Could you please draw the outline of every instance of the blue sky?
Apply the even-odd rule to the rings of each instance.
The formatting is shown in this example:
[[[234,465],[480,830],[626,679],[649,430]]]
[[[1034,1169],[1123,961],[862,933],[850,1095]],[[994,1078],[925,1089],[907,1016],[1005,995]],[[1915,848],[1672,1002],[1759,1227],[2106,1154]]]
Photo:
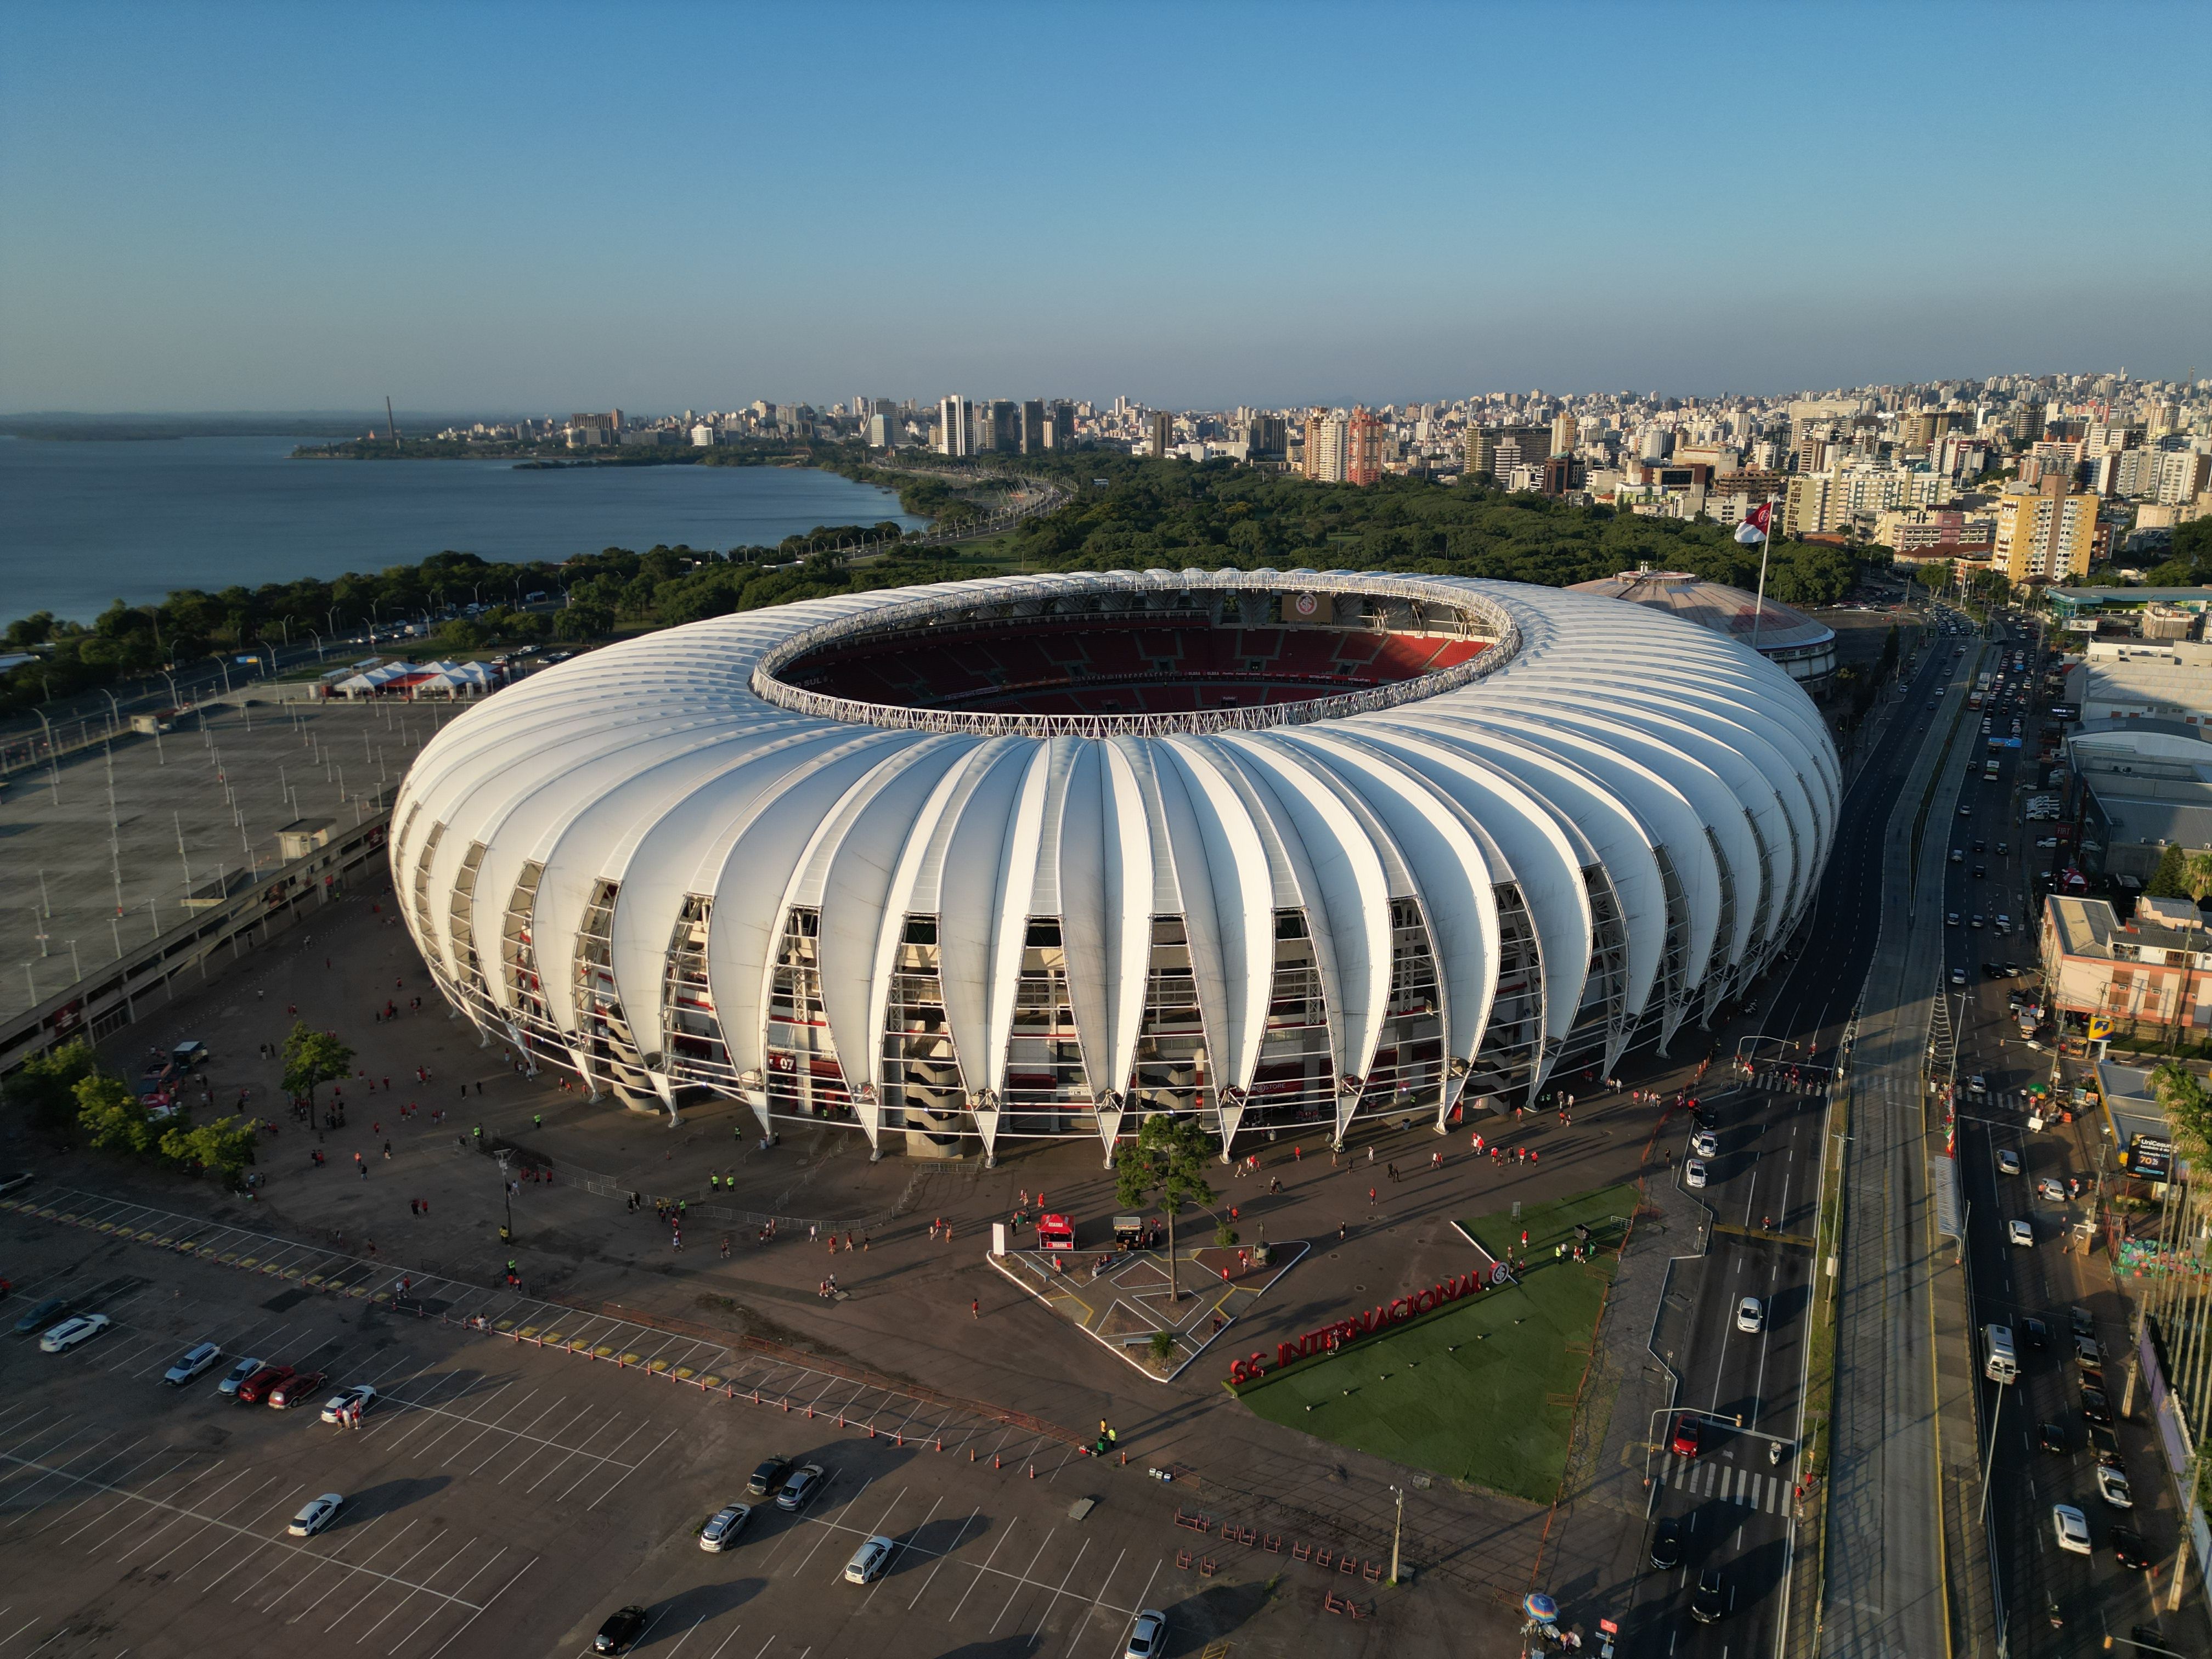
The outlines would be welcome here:
[[[118,6],[76,2],[0,11],[0,406],[107,410],[329,409],[654,410],[870,395],[1073,395],[1192,406],[1419,398],[1490,389],[1785,390],[1893,379],[2082,368],[2212,373],[2212,33],[2201,5],[1062,5]]]

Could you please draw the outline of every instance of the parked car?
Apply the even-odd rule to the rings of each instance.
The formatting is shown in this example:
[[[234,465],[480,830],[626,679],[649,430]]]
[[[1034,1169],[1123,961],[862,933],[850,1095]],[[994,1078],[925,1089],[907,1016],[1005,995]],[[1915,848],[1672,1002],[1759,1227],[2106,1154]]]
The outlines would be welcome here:
[[[2093,1553],[2090,1535],[2085,1515],[2077,1507],[2057,1503],[2052,1509],[2052,1521],[2057,1545],[2063,1551],[2087,1555]]]
[[[1692,1143],[1692,1154],[1700,1158],[1711,1158],[1717,1156],[1717,1139],[1715,1134],[1709,1131],[1698,1133],[1693,1138]]]
[[[21,1336],[34,1334],[63,1320],[71,1312],[71,1303],[65,1297],[48,1297],[37,1304],[15,1321],[13,1328],[15,1334]]]
[[[276,1409],[288,1409],[298,1405],[319,1390],[327,1382],[327,1374],[320,1371],[297,1372],[268,1391],[267,1404]]]
[[[359,1404],[364,1413],[372,1407],[379,1396],[377,1389],[371,1384],[362,1383],[350,1386],[329,1398],[321,1408],[320,1419],[325,1423],[337,1424],[356,1403]]]
[[[2100,1370],[2102,1365],[2101,1348],[2094,1338],[2090,1336],[2076,1336],[2075,1340],[2075,1355],[2077,1365],[2085,1370]]]
[[[4,1194],[28,1183],[36,1178],[35,1171],[18,1170],[0,1176],[0,1196]]]
[[[2066,1201],[2065,1189],[2057,1179],[2045,1176],[2037,1182],[2037,1190],[2039,1196],[2049,1201],[2061,1203]]]
[[[789,1459],[779,1456],[771,1456],[763,1461],[756,1468],[748,1480],[746,1490],[750,1496],[770,1496],[779,1490],[793,1467]]]
[[[264,1403],[270,1392],[295,1376],[295,1367],[276,1365],[264,1367],[246,1378],[236,1389],[234,1397],[240,1404],[258,1405]]]
[[[65,1321],[48,1330],[40,1341],[41,1352],[52,1354],[64,1352],[98,1335],[108,1328],[112,1322],[105,1315],[94,1313],[82,1316]]]
[[[1759,1298],[1747,1296],[1741,1300],[1736,1316],[1736,1326],[1740,1331],[1756,1334],[1764,1328],[1764,1309]]]
[[[296,1537],[313,1536],[328,1527],[343,1508],[346,1500],[343,1495],[337,1492],[327,1492],[318,1497],[303,1507],[288,1526],[288,1534]]]
[[[1704,1163],[1692,1158],[1685,1164],[1685,1184],[1691,1188],[1704,1188],[1707,1183],[1707,1170]]]
[[[267,1362],[258,1358],[241,1358],[218,1385],[218,1395],[234,1398],[241,1386],[264,1368]]]
[[[204,1341],[187,1350],[164,1374],[162,1381],[167,1386],[179,1386],[198,1376],[222,1356],[219,1346],[212,1341]]]
[[[778,1508],[789,1512],[796,1512],[815,1496],[823,1482],[824,1472],[820,1465],[809,1463],[801,1467],[787,1477],[775,1499]]]
[[[2021,1173],[2022,1164],[2018,1152],[2012,1148],[2002,1148],[1996,1153],[1996,1162],[1999,1173],[2007,1176],[2017,1176]]]
[[[730,1547],[750,1518],[750,1506],[742,1504],[732,1503],[718,1510],[706,1523],[700,1534],[700,1548],[709,1553],[718,1553]]]
[[[887,1536],[872,1535],[862,1541],[846,1565],[843,1573],[845,1583],[865,1584],[871,1583],[884,1570],[895,1550],[894,1541]]]
[[[2109,1401],[2101,1387],[2085,1385],[2081,1391],[2082,1416],[2090,1423],[2109,1426],[2113,1420]]]
[[[1168,1621],[1164,1613],[1147,1608],[1137,1613],[1124,1652],[1124,1659],[1157,1659],[1164,1647]]]
[[[2075,1337],[2094,1337],[2095,1330],[2094,1318],[2089,1310],[2075,1304],[2069,1308],[2069,1316],[2071,1331]]]
[[[619,1609],[604,1622],[593,1640],[592,1650],[595,1654],[617,1655],[629,1652],[645,1632],[651,1621],[650,1614],[644,1607],[633,1605]]]

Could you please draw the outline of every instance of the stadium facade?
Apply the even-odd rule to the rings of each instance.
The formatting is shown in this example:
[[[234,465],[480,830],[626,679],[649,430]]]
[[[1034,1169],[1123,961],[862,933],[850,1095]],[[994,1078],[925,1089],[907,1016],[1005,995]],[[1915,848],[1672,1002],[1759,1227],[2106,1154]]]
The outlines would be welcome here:
[[[705,621],[600,649],[507,689],[441,731],[409,772],[396,805],[392,865],[404,918],[446,996],[483,1032],[647,1110],[717,1095],[748,1103],[764,1130],[796,1120],[852,1124],[880,1151],[939,1157],[1030,1136],[1117,1138],[1150,1111],[1194,1112],[1224,1140],[1291,1127],[1339,1139],[1360,1118],[1431,1118],[1531,1103],[1550,1079],[1611,1071],[1626,1049],[1705,1022],[1759,975],[1809,914],[1838,821],[1841,770],[1821,718],[1785,671],[1707,629],[1619,600],[1512,583],[1369,573],[1178,570],[1008,577],[837,596]]]

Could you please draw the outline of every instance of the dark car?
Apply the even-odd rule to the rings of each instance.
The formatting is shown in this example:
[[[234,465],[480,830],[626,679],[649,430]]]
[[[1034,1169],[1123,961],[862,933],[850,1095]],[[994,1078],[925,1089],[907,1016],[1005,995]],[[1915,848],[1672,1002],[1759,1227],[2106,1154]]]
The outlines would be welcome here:
[[[2094,1322],[2088,1310],[2075,1304],[2068,1309],[2072,1333],[2076,1337],[2094,1337],[2095,1334]]]
[[[320,1392],[328,1380],[327,1374],[321,1371],[297,1372],[268,1390],[266,1403],[273,1408],[281,1410],[292,1407]]]
[[[1691,1615],[1700,1623],[1714,1623],[1723,1617],[1726,1610],[1726,1601],[1724,1581],[1720,1572],[1708,1571],[1698,1577],[1691,1601]]]
[[[2114,1421],[2106,1393],[2100,1389],[2085,1385],[2081,1389],[2081,1410],[2084,1417],[2089,1423],[2109,1425]]]
[[[1681,1559],[1681,1540],[1680,1523],[1673,1519],[1662,1519],[1657,1523],[1650,1545],[1649,1557],[1651,1566],[1662,1571],[1670,1571],[1680,1565]]]
[[[2039,1425],[2038,1431],[2039,1443],[2043,1450],[2064,1455],[2071,1450],[2069,1438],[2064,1427],[2058,1423],[2047,1421]]]
[[[67,1298],[52,1297],[43,1300],[17,1319],[13,1327],[15,1335],[23,1336],[35,1334],[57,1323],[70,1311],[71,1304]]]
[[[750,1496],[769,1496],[780,1489],[792,1468],[791,1461],[786,1457],[772,1456],[763,1461],[756,1468],[748,1480],[746,1490]]]
[[[650,1623],[650,1615],[644,1607],[633,1605],[622,1607],[605,1620],[594,1638],[592,1650],[595,1654],[618,1655],[629,1651]]]
[[[2043,1321],[2031,1317],[2022,1321],[2021,1328],[2023,1338],[2028,1346],[2039,1350],[2046,1349],[2049,1342],[2049,1329]]]

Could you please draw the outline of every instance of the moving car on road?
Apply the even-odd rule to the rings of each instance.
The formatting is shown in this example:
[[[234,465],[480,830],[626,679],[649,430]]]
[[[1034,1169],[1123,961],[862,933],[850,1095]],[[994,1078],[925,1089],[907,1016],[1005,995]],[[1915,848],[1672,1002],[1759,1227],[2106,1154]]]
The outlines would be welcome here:
[[[1740,1331],[1756,1334],[1764,1328],[1764,1310],[1759,1298],[1746,1296],[1740,1303],[1736,1316],[1736,1326]]]
[[[2069,1504],[2055,1504],[2052,1509],[2052,1521],[2056,1542],[2061,1550],[2087,1555],[2092,1553],[2092,1545],[2086,1517],[2081,1510]]]
[[[54,1327],[42,1337],[40,1345],[41,1351],[50,1354],[62,1352],[97,1335],[109,1328],[112,1322],[106,1316],[95,1313],[73,1318]]]
[[[2061,1424],[2045,1421],[2038,1426],[2038,1443],[2044,1451],[2065,1455],[2070,1452],[2070,1438]]]
[[[343,1508],[346,1500],[343,1495],[337,1492],[328,1492],[318,1497],[303,1507],[287,1527],[289,1534],[295,1537],[313,1536],[326,1528],[333,1521]]]
[[[865,1584],[871,1583],[884,1570],[896,1547],[892,1540],[884,1535],[872,1535],[863,1540],[848,1560],[843,1571],[844,1581],[850,1583]]]
[[[1649,1548],[1649,1561],[1653,1569],[1670,1571],[1680,1565],[1681,1559],[1681,1534],[1679,1522],[1670,1518],[1662,1518],[1656,1524]]]
[[[1727,1609],[1725,1580],[1717,1571],[1709,1571],[1700,1574],[1691,1600],[1692,1617],[1700,1623],[1714,1623],[1723,1617]]]
[[[1996,1163],[1999,1172],[2006,1176],[2017,1176],[2021,1173],[2022,1164],[2019,1153],[2012,1148],[1999,1149],[1996,1157]]]
[[[2100,1464],[2096,1468],[2095,1477],[2100,1497],[2107,1505],[2114,1508],[2129,1509],[2134,1507],[2132,1495],[2127,1480],[2119,1471]]]
[[[164,1374],[162,1381],[167,1386],[178,1386],[198,1376],[222,1356],[219,1346],[212,1341],[203,1341],[186,1351]]]
[[[1701,1445],[1701,1425],[1695,1418],[1685,1415],[1677,1419],[1669,1448],[1676,1456],[1693,1458],[1699,1455]]]
[[[2151,1558],[2147,1545],[2140,1534],[2129,1528],[2116,1527],[2112,1529],[2110,1539],[2115,1559],[2121,1566],[2136,1571],[2146,1571],[2150,1566]]]
[[[2009,1243],[2015,1246],[2032,1248],[2035,1242],[2032,1225],[2027,1219],[2015,1218],[2007,1223],[2007,1234]]]
[[[709,1553],[719,1553],[731,1547],[750,1518],[751,1509],[750,1505],[732,1502],[718,1510],[702,1528],[700,1536],[700,1548]]]

